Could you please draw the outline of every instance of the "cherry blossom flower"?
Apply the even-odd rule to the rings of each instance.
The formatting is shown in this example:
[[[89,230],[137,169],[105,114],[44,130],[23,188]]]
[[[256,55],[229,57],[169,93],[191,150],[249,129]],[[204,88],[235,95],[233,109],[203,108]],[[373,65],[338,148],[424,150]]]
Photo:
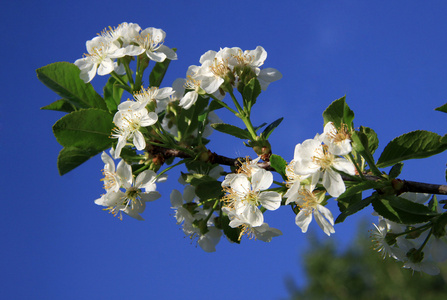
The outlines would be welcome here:
[[[232,177],[231,181],[228,186],[223,185],[228,194],[224,198],[227,208],[234,209],[236,214],[241,216],[249,224],[254,227],[261,226],[264,222],[263,214],[259,208],[260,204],[261,205],[268,210],[275,210],[279,208],[281,204],[281,196],[279,193],[272,191],[262,191],[269,188],[273,182],[273,177],[272,173],[261,168],[250,177],[242,173]]]
[[[324,232],[329,236],[335,232],[333,227],[334,223],[334,219],[330,210],[321,204],[325,198],[325,192],[323,191],[314,190],[315,184],[301,186],[301,187],[297,193],[289,197],[286,202],[286,205],[290,203],[295,202],[300,209],[299,213],[296,216],[295,221],[296,225],[300,227],[303,233],[306,233],[309,225],[312,220],[312,215],[314,216],[317,223]]]
[[[80,74],[80,78],[86,83],[90,82],[95,77],[96,73],[101,76],[109,74],[118,67],[116,63],[113,59],[125,56],[125,50],[121,48],[115,43],[108,39],[101,36],[98,36],[86,42],[86,47],[89,54],[84,54],[84,57],[75,61],[74,64],[81,70]]]
[[[119,178],[120,184],[119,188],[109,189],[106,194],[102,195],[101,198],[94,200],[97,205],[105,206],[107,210],[115,216],[117,216],[122,220],[122,212],[138,220],[143,220],[140,214],[143,212],[146,206],[145,202],[153,201],[161,197],[160,193],[156,191],[156,173],[151,170],[146,170],[142,172],[135,178],[132,174],[131,167],[122,160],[118,166],[116,173]],[[105,160],[110,164],[109,158]]]
[[[328,151],[334,155],[346,155],[352,151],[351,141],[350,139],[350,135],[347,131],[347,128],[344,126],[338,131],[335,127],[332,122],[328,122],[324,128],[324,133],[320,137],[323,142],[328,146]]]
[[[134,94],[133,97],[134,101],[129,100],[122,103],[118,105],[118,110],[124,111],[129,110],[137,110],[145,108],[153,102],[155,107],[154,111],[158,114],[166,109],[167,105],[170,101],[170,97],[174,92],[171,87],[160,88],[156,87],[151,87],[146,89],[142,88],[139,92]]]
[[[282,232],[278,229],[269,227],[268,223],[263,223],[259,226],[252,226],[250,222],[244,215],[235,213],[235,210],[232,210],[227,207],[224,207],[223,210],[228,216],[230,220],[229,226],[233,228],[238,228],[236,227],[242,228],[238,239],[240,240],[245,233],[250,240],[253,236],[256,240],[260,240],[266,242],[270,242],[272,238],[278,236],[282,235]]]
[[[140,35],[134,39],[135,43],[138,44],[140,50],[138,54],[146,53],[147,57],[152,60],[156,62],[162,62],[166,59],[177,60],[177,54],[171,49],[163,44],[166,34],[162,29],[152,28],[154,27],[149,27],[140,32]]]
[[[316,178],[320,178],[321,177],[323,185],[331,196],[337,197],[343,193],[346,189],[342,177],[336,170],[338,170],[351,175],[355,175],[355,168],[352,162],[341,157],[337,157],[329,151],[327,145],[322,145],[318,137],[314,139],[309,139],[296,146],[295,151],[297,157],[294,164],[294,173],[298,175],[311,175]]]
[[[146,146],[146,142],[144,137],[140,130],[142,126],[143,127],[151,126],[157,122],[158,118],[157,114],[153,112],[148,112],[146,108],[139,108],[141,109],[134,110],[130,109],[126,110],[120,110],[114,115],[113,121],[116,127],[113,131],[112,136],[114,138],[118,138],[118,142],[115,149],[115,158],[119,157],[122,149],[124,147],[128,140],[132,140],[133,143],[137,150],[143,150]]]

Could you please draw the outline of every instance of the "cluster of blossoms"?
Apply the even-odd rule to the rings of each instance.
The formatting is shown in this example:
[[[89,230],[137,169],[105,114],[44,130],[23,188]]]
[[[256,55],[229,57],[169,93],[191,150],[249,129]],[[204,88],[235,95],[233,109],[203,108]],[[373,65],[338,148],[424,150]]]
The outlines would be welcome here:
[[[91,81],[97,74],[102,76],[115,72],[123,75],[126,71],[124,67],[115,60],[127,56],[137,56],[145,53],[149,59],[158,62],[163,62],[165,59],[176,60],[177,56],[175,52],[164,44],[166,34],[163,30],[151,27],[142,30],[138,24],[132,23],[121,23],[118,27],[103,31],[101,34],[86,42],[87,54],[82,58],[75,61],[74,63],[81,71],[80,76],[86,83]]]
[[[197,100],[198,96],[206,94],[212,95],[218,99],[222,99],[225,95],[225,91],[230,87],[237,87],[239,82],[243,78],[244,82],[254,77],[258,79],[262,89],[265,90],[270,83],[282,78],[282,74],[274,68],[270,68],[260,69],[267,57],[267,53],[263,47],[259,46],[255,49],[242,51],[239,47],[228,48],[224,48],[217,52],[210,50],[201,56],[200,60],[201,66],[192,65],[187,69],[186,79],[180,79],[186,89],[189,90],[180,100],[180,106],[188,110]]]
[[[166,177],[160,177],[158,180],[155,172],[151,170],[146,170],[142,172],[135,177],[132,172],[132,167],[123,160],[120,161],[115,170],[115,162],[107,153],[103,152],[101,158],[105,164],[103,171],[104,176],[103,180],[106,193],[102,195],[99,199],[95,200],[96,204],[107,207],[105,209],[122,220],[122,212],[138,220],[143,220],[140,214],[145,210],[146,202],[153,201],[161,197],[160,193],[156,191],[156,182],[166,180]]]
[[[113,121],[116,127],[112,135],[113,138],[117,138],[118,142],[115,151],[115,158],[119,157],[122,149],[126,145],[127,141],[131,141],[137,150],[144,150],[146,147],[146,139],[141,131],[143,127],[153,126],[158,120],[158,113],[165,109],[170,100],[170,96],[174,93],[173,89],[170,87],[158,89],[157,87],[146,89],[142,88],[140,92],[135,94],[133,100],[128,100],[118,105],[118,111],[115,115]],[[148,108],[155,110],[153,111],[148,111]]]
[[[374,228],[371,232],[371,237],[373,241],[375,250],[382,253],[382,258],[391,257],[398,261],[403,262],[403,267],[411,269],[415,271],[421,271],[431,275],[436,275],[441,272],[436,264],[447,260],[447,239],[445,235],[438,237],[430,230],[432,224],[426,223],[407,226],[393,222],[379,215],[379,220],[378,225],[374,224]],[[428,194],[410,193],[405,193],[400,196],[415,203],[424,204],[432,197]],[[441,214],[441,208],[437,205],[437,211]]]
[[[306,140],[301,144],[297,144],[295,148],[294,158],[286,168],[286,174],[288,179],[287,184],[289,188],[284,197],[287,198],[286,204],[294,203],[299,207],[299,212],[296,216],[295,223],[301,228],[303,233],[307,232],[308,227],[314,214],[317,223],[327,235],[335,232],[333,227],[334,221],[332,213],[324,206],[326,191],[333,197],[339,197],[345,190],[345,184],[338,170],[350,175],[355,175],[355,165],[346,157],[352,150],[349,132],[343,125],[338,131],[331,121],[325,125],[323,134],[317,134],[315,138]],[[323,188],[316,188],[320,182]]]

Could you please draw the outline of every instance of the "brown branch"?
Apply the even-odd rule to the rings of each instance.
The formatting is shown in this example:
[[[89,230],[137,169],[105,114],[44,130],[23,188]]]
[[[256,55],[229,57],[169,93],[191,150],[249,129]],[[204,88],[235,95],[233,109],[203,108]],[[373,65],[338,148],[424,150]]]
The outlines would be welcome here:
[[[399,189],[396,190],[396,194],[400,194],[406,192],[423,193],[443,195],[447,195],[447,185],[443,185],[424,183],[399,179],[395,179],[399,184]],[[231,158],[219,155],[208,150],[207,157],[208,155],[208,161],[213,164],[225,165],[233,167],[240,167],[247,158]],[[157,156],[161,155],[165,159],[172,157],[187,158],[193,158],[185,152],[179,150],[163,148],[157,146],[153,146],[150,151],[151,154]],[[276,171],[271,167],[269,162],[258,163],[258,166],[270,171]],[[363,176],[368,180],[378,181],[384,178],[376,176],[368,175]],[[343,176],[343,180],[348,181],[352,181],[350,177]]]

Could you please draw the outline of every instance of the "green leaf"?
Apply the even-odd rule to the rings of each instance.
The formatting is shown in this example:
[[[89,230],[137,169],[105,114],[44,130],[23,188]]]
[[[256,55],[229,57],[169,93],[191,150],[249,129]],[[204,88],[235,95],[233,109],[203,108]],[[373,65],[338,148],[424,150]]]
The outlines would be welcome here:
[[[408,212],[409,208],[399,203],[395,201],[377,197],[377,198],[372,201],[373,208],[378,214],[391,221],[403,224],[414,224],[426,222],[433,218],[433,215],[420,214],[416,214]],[[405,211],[401,208],[406,207]],[[390,197],[389,195],[385,197]]]
[[[69,113],[75,111],[76,109],[70,102],[64,99],[60,99],[46,106],[40,108],[43,110],[51,110],[65,112]]]
[[[261,91],[261,87],[259,81],[254,76],[248,83],[244,88],[243,91],[242,95],[245,106],[250,110],[251,108],[255,103],[258,96],[260,95]]]
[[[278,127],[284,118],[282,117],[273,122],[265,128],[261,135],[266,139],[269,137],[276,127]]]
[[[104,100],[108,109],[111,113],[115,113],[117,110],[117,106],[120,104],[122,96],[124,90],[118,86],[120,84],[119,83],[114,77],[110,77],[104,87]],[[124,75],[120,77],[125,81],[127,80],[127,77]]]
[[[64,147],[60,152],[58,156],[57,163],[58,170],[60,175],[63,175],[67,173],[80,165],[92,157],[106,149],[101,150],[97,149],[83,149],[75,147]]]
[[[439,203],[437,199],[437,196],[435,195],[433,195],[428,204],[428,208],[433,212],[437,212],[438,211],[438,207]]]
[[[325,125],[329,122],[333,122],[336,128],[341,128],[342,124],[344,124],[350,129],[352,129],[353,125],[354,113],[345,102],[345,96],[332,102],[323,113],[324,123]]]
[[[342,212],[337,218],[335,221],[336,224],[342,222],[349,216],[356,213],[366,207],[370,205],[373,200],[375,196],[371,196],[364,199],[360,201],[357,200],[362,198],[361,197],[361,193],[357,193],[359,194],[350,195],[349,200],[349,206],[345,209]],[[346,198],[342,199],[343,201],[341,202],[347,202],[348,198],[347,196]]]
[[[261,124],[261,125],[254,127],[254,131],[256,132],[260,129],[266,125],[268,124],[264,122],[264,123]]]
[[[446,113],[447,113],[447,103],[439,107],[435,108],[436,111],[440,111]]]
[[[215,123],[210,125],[216,130],[233,136],[242,139],[251,139],[251,136],[249,132],[245,130],[235,126],[227,124],[221,123]]]
[[[393,178],[397,178],[400,174],[402,170],[404,164],[400,162],[396,164],[391,168],[391,169],[389,173],[389,177]]]
[[[336,199],[337,203],[337,205],[339,208],[340,212],[341,212],[345,211],[348,207],[362,200],[362,194],[360,191],[359,193],[341,198],[340,197]]]
[[[53,125],[53,132],[58,142],[65,147],[74,147],[86,149],[90,148],[103,150],[111,146],[112,140],[109,138],[113,127],[113,117],[106,111],[95,109],[85,109],[73,112],[63,117]]]
[[[285,159],[280,156],[275,154],[272,154],[270,157],[270,163],[271,167],[275,169],[282,177],[285,180],[287,180],[286,171],[287,163]]]
[[[379,141],[377,135],[373,129],[367,127],[361,126],[360,127],[359,131],[363,133],[367,136],[368,142],[368,148],[370,153],[373,154],[377,150],[379,143]]]
[[[77,108],[97,108],[107,110],[107,107],[103,99],[94,89],[90,83],[84,83],[82,79],[79,78],[80,72],[78,67],[71,63],[65,62],[57,62],[35,70],[39,80],[56,93]]]
[[[196,187],[195,192],[196,194],[202,201],[210,199],[219,199],[224,196],[224,192],[222,188],[221,182],[215,180],[213,181],[208,181],[199,183]]]
[[[371,189],[378,189],[382,188],[385,184],[380,182],[377,182],[373,180],[366,180],[352,186],[346,189],[346,191],[340,195],[337,199],[337,201],[339,201],[345,198],[350,197],[360,192],[365,191]]]
[[[390,205],[405,212],[410,213],[415,215],[432,216],[438,215],[437,213],[432,211],[429,207],[425,206],[425,205],[414,202],[411,201],[404,198],[391,195],[387,195],[382,197],[390,201]]]
[[[216,110],[217,110],[224,107],[221,103],[220,101],[212,100],[209,106],[209,110],[210,112]]]
[[[378,176],[382,175],[381,174],[380,170],[376,167],[374,159],[370,151],[369,150],[369,145],[368,136],[362,132],[356,131],[351,135],[353,149],[357,152],[365,159],[374,175]]]
[[[162,62],[157,62],[154,66],[149,76],[149,81],[150,87],[159,87],[161,84],[171,61],[172,60],[166,59]],[[178,50],[176,48],[172,48],[173,52],[174,51]]]
[[[404,160],[412,159],[425,158],[442,152],[447,149],[447,143],[443,142],[442,137],[435,133],[427,131],[419,130],[404,134],[392,140],[385,148],[378,160],[377,166],[382,167],[386,167],[397,163]]]

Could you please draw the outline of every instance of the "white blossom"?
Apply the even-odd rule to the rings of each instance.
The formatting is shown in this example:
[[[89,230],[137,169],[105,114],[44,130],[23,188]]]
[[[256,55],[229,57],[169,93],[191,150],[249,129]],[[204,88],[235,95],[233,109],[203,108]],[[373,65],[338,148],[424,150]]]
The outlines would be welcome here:
[[[334,223],[334,219],[330,210],[321,204],[324,200],[325,196],[325,192],[315,190],[315,184],[312,184],[301,186],[298,192],[289,197],[286,202],[286,205],[290,203],[295,202],[300,209],[298,214],[296,215],[295,220],[296,225],[300,227],[303,233],[306,233],[309,225],[312,220],[312,216],[314,216],[317,223],[324,232],[329,236],[335,232],[333,227]]]
[[[116,127],[113,131],[112,136],[114,138],[118,138],[118,142],[115,149],[115,158],[119,157],[122,149],[126,144],[128,140],[131,140],[134,146],[139,150],[143,150],[146,146],[146,142],[144,136],[140,130],[143,127],[151,126],[157,122],[158,118],[157,114],[153,112],[148,112],[146,108],[142,108],[135,110],[131,109],[125,110],[120,110],[114,115],[113,121]],[[126,102],[132,102],[131,100]]]
[[[140,32],[139,36],[135,38],[135,42],[139,47],[139,53],[137,55],[144,53],[146,53],[147,57],[152,60],[156,62],[162,62],[166,59],[175,60],[177,59],[177,54],[173,50],[168,47],[164,45],[166,34],[162,29],[152,28],[154,27],[149,27]]]
[[[142,172],[135,178],[132,173],[131,167],[122,160],[121,160],[115,173],[120,183],[118,190],[115,184],[112,189],[106,189],[107,193],[101,196],[101,198],[94,200],[97,205],[105,206],[107,210],[115,216],[117,216],[122,220],[122,212],[138,220],[143,220],[140,214],[143,212],[146,206],[146,202],[155,200],[162,196],[156,190],[156,175],[154,171],[150,170],[146,170]],[[108,168],[112,167],[110,161],[104,154],[104,157],[107,162]]]
[[[319,178],[321,177],[323,185],[331,196],[336,197],[340,195],[346,190],[344,182],[340,174],[335,170],[338,170],[351,175],[355,175],[355,168],[352,162],[344,158],[336,156],[329,151],[327,145],[322,145],[318,137],[314,139],[309,139],[300,144],[297,145],[295,149],[296,157],[294,165],[294,173],[298,175],[312,175],[312,177]]]
[[[264,218],[259,206],[261,205],[268,210],[275,210],[279,208],[281,204],[281,196],[279,193],[272,191],[262,191],[269,188],[273,182],[273,176],[271,172],[261,169],[253,174],[251,177],[247,177],[247,175],[242,173],[232,177],[231,181],[228,186],[223,185],[227,192],[225,198],[226,206],[231,209],[234,210],[236,215],[240,215],[249,224],[254,227],[261,226],[264,222]]]
[[[74,63],[80,70],[80,78],[86,83],[90,82],[95,76],[97,74],[101,76],[109,74],[119,66],[112,60],[125,56],[125,52],[124,49],[120,48],[118,44],[108,39],[101,36],[98,36],[86,42],[87,54],[84,54],[84,57],[75,61]]]

